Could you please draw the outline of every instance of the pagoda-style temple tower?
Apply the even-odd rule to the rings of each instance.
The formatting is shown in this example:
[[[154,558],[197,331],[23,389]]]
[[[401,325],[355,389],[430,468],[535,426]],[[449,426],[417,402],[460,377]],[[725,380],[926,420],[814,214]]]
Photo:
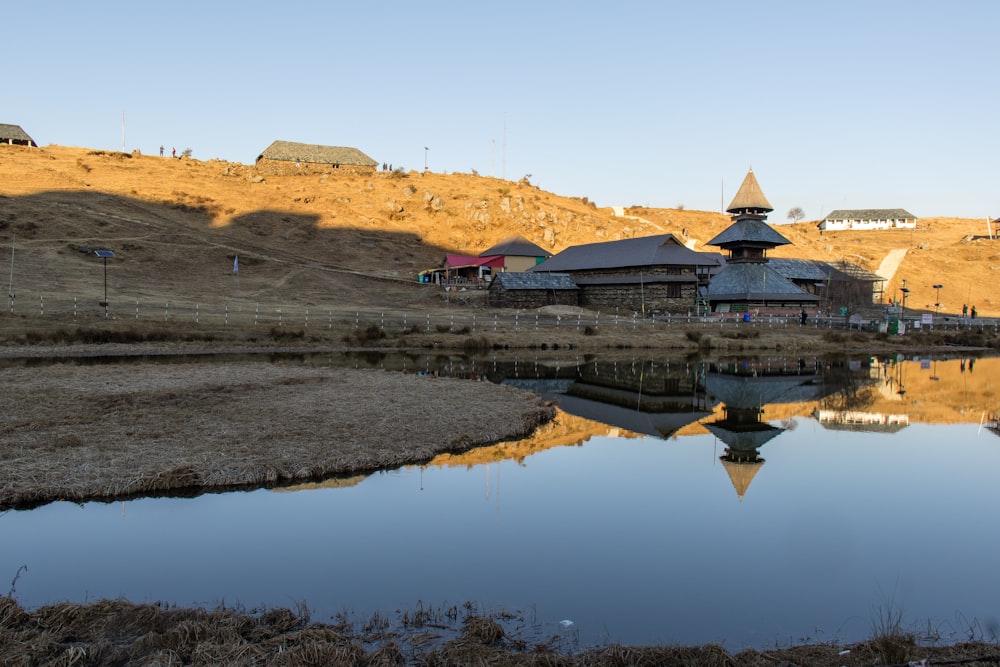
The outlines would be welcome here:
[[[786,310],[815,309],[819,296],[805,292],[768,265],[767,250],[792,243],[765,222],[767,214],[774,209],[763,193],[751,168],[727,210],[734,222],[706,245],[718,246],[728,252],[726,266],[712,278],[707,290],[707,297],[714,312],[746,312],[753,309]]]

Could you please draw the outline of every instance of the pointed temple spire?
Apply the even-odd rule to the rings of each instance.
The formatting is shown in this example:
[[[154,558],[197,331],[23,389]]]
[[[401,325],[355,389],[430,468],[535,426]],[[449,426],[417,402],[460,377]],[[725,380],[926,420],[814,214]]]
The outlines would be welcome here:
[[[773,211],[773,207],[764,195],[757,181],[751,167],[727,210],[730,214],[749,213],[767,213]]]

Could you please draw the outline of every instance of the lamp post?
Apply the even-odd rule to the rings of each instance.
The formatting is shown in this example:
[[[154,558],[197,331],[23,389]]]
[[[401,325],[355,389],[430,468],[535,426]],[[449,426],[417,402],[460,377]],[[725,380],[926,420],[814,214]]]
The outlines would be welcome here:
[[[941,284],[935,284],[932,286],[936,291],[936,301],[935,305],[936,309],[935,315],[939,314],[940,304],[940,291],[944,286]]]
[[[910,290],[906,286],[906,279],[903,279],[903,285],[900,289],[902,296],[902,300],[901,321],[905,321],[905,314],[906,302],[908,294]]]
[[[95,250],[95,255],[103,259],[104,271],[104,300],[99,304],[104,307],[106,320],[109,316],[109,309],[107,290],[107,262],[108,258],[116,257],[113,251],[105,249]]]
[[[429,148],[425,146],[424,148],[425,154],[425,161],[424,170],[427,171],[428,169],[428,154]]]

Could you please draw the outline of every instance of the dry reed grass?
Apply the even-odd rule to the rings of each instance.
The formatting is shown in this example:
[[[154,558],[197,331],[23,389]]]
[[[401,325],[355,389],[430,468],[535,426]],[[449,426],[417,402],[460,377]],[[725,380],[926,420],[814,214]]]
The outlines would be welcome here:
[[[278,608],[256,613],[239,609],[181,609],[159,604],[137,604],[121,600],[104,600],[88,605],[54,604],[27,612],[12,597],[0,596],[0,648],[3,664],[18,665],[300,665],[343,665],[457,667],[476,665],[495,667],[602,667],[675,665],[685,667],[764,667],[806,665],[813,667],[860,667],[886,663],[880,637],[849,646],[817,644],[731,653],[716,643],[699,646],[629,646],[614,644],[572,653],[560,651],[557,637],[534,645],[508,634],[495,618],[480,616],[474,606],[468,606],[461,621],[447,613],[436,615],[435,627],[445,628],[439,621],[450,620],[452,625],[436,635],[404,633],[378,619],[378,632],[355,633],[348,622],[335,625],[311,622],[307,613]],[[970,642],[946,646],[923,647],[912,644],[907,647],[908,660],[929,660],[928,664],[966,664],[976,659],[987,665],[1000,662],[996,644]]]
[[[524,436],[554,415],[553,409],[529,393],[502,386],[451,379],[362,370],[348,370],[275,363],[241,362],[204,364],[164,364],[144,363],[104,366],[53,365],[3,369],[5,421],[0,426],[0,507],[25,507],[57,500],[107,500],[142,495],[278,485],[367,472],[427,461],[442,452],[453,452]]]

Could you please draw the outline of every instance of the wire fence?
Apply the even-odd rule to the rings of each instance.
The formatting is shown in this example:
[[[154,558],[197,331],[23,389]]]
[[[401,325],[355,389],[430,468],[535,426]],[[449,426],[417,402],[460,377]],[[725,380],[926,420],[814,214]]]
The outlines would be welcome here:
[[[583,311],[571,314],[554,314],[533,310],[495,309],[486,307],[460,306],[404,309],[364,308],[333,305],[308,305],[244,300],[196,301],[146,298],[120,299],[110,302],[57,294],[20,294],[16,299],[8,296],[7,313],[21,317],[71,325],[88,325],[110,320],[148,324],[161,323],[184,328],[286,328],[317,333],[327,330],[364,329],[374,325],[388,334],[424,332],[453,332],[477,334],[542,330],[593,333],[604,330],[645,331],[678,325],[708,329],[773,329],[810,327],[814,328],[892,332],[888,318],[850,322],[846,317],[821,314],[809,315],[804,323],[798,313],[665,314],[650,318],[635,312]],[[985,331],[997,334],[998,320],[983,318],[914,316],[904,319],[904,331],[909,334],[936,331]]]

